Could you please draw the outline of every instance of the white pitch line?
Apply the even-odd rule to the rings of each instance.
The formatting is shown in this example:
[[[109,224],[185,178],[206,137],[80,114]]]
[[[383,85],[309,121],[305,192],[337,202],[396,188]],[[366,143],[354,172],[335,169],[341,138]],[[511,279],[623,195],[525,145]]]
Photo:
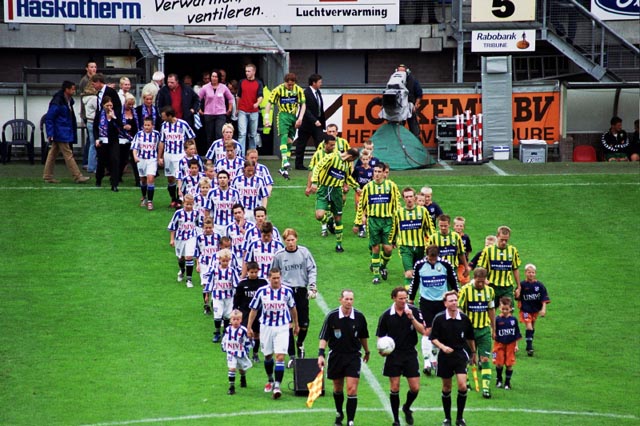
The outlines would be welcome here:
[[[80,425],[83,426],[118,426],[153,423],[186,421],[190,420],[217,419],[251,416],[277,415],[281,416],[289,414],[304,414],[327,413],[335,413],[333,409],[324,408],[322,409],[300,409],[278,410],[244,411],[229,413],[209,413],[205,414],[141,419],[94,423]],[[560,415],[580,417],[620,419],[637,420],[638,416],[623,414],[567,411],[565,410],[549,410],[506,408],[494,408],[490,407],[480,408],[476,408],[466,407],[465,412],[519,413],[545,415]],[[441,408],[437,407],[421,408],[414,405],[412,408],[414,412],[441,412]],[[382,412],[388,410],[381,408],[371,408],[363,407],[358,409],[359,412]]]
[[[443,167],[443,170],[448,171],[452,171],[453,169],[452,167],[443,160],[441,160],[437,163]]]
[[[387,395],[379,382],[366,363],[362,362],[361,370],[368,383],[380,401],[386,413],[393,419],[389,400]],[[325,316],[330,312],[330,308],[319,291],[315,300],[317,304],[324,314]]]
[[[509,176],[509,174],[505,172],[501,169],[495,165],[493,161],[491,161],[487,163],[487,166],[499,175],[502,176]]]

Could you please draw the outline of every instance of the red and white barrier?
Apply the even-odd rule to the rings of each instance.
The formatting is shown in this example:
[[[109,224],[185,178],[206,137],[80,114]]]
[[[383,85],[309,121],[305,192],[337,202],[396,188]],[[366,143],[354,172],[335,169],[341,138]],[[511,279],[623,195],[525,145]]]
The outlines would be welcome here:
[[[457,162],[468,161],[477,162],[482,161],[483,156],[482,153],[483,138],[482,133],[482,114],[477,114],[471,115],[471,110],[466,110],[464,114],[456,115],[456,136]],[[464,152],[465,144],[465,129],[466,131],[466,139],[467,153]]]

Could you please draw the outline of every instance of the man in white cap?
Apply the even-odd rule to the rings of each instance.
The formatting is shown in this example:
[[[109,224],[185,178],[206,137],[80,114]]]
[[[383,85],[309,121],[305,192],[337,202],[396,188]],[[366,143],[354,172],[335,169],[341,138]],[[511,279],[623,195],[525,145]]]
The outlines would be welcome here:
[[[165,74],[161,71],[156,71],[152,77],[152,81],[147,84],[143,87],[142,94],[153,94],[153,102],[155,106],[156,101],[156,97],[159,90],[164,84]]]

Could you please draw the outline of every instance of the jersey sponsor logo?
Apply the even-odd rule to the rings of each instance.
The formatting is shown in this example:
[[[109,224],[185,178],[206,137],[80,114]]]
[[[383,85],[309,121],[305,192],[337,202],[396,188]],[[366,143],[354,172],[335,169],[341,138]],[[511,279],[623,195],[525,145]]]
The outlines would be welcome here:
[[[343,170],[338,169],[334,167],[330,167],[329,171],[328,172],[329,176],[333,177],[334,179],[341,180],[345,178],[346,174]]]
[[[421,279],[421,285],[424,287],[438,287],[442,286],[446,284],[446,277],[442,276],[422,276]]]
[[[468,310],[471,312],[478,313],[487,312],[488,308],[488,306],[487,302],[469,302],[468,305]]]
[[[280,102],[281,104],[286,105],[292,105],[296,104],[297,100],[297,96],[293,95],[288,96],[282,97],[281,96]]]
[[[515,328],[509,328],[507,329],[501,329],[497,330],[498,336],[502,337],[507,336],[515,336],[516,334]],[[510,325],[514,325],[513,323]]]
[[[403,221],[400,221],[399,225],[400,231],[408,231],[420,229],[422,226],[422,220],[407,220]]]
[[[443,257],[455,256],[457,251],[455,246],[441,246],[440,249],[440,256]]]
[[[279,311],[283,310],[288,309],[287,303],[283,302],[277,302],[269,301],[267,302],[263,302],[263,310],[268,311]]]
[[[541,300],[541,294],[539,293],[532,294],[530,293],[528,294],[522,294],[521,296],[523,301],[536,301]]]
[[[494,271],[508,271],[512,270],[512,262],[511,260],[507,261],[503,260],[490,260],[490,268]]]
[[[371,194],[368,199],[370,204],[385,204],[390,202],[391,198],[391,194]]]

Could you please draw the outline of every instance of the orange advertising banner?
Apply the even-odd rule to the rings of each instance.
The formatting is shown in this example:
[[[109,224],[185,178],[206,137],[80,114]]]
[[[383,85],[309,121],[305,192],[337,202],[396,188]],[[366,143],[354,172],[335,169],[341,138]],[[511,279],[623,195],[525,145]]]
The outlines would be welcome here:
[[[519,144],[519,140],[538,139],[552,143],[560,138],[560,92],[531,92],[529,93],[512,93],[513,109],[513,136],[515,144]],[[424,94],[416,111],[421,132],[421,140],[427,147],[436,148],[436,117],[452,117],[467,110],[473,114],[482,113],[481,94]],[[381,106],[374,104],[373,100],[381,95],[359,94],[342,94],[342,137],[348,140],[352,145],[359,146],[367,139],[385,122],[378,117]]]

